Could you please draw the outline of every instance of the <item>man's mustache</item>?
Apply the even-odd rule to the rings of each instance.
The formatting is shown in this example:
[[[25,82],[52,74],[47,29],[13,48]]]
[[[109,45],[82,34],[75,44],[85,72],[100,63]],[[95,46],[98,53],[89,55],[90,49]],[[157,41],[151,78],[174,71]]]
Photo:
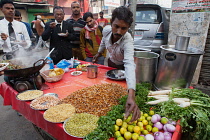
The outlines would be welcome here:
[[[119,37],[123,37],[121,36],[123,35],[115,33],[114,35]]]

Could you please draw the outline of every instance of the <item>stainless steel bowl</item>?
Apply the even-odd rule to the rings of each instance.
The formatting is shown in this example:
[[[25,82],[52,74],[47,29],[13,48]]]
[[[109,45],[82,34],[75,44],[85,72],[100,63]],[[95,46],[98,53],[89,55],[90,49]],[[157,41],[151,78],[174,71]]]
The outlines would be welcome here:
[[[126,76],[125,78],[125,71],[124,70],[114,69],[115,70],[110,70],[106,72],[106,74],[107,78],[109,78],[113,80],[125,80]]]

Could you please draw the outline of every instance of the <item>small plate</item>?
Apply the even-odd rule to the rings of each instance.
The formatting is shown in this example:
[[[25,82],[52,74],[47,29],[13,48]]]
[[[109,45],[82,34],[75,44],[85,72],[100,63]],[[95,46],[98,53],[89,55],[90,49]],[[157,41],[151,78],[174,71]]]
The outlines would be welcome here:
[[[65,33],[58,33],[59,36],[65,36],[67,34]]]
[[[80,71],[75,71],[70,73],[72,74],[70,75],[77,76],[82,74],[82,72]]]
[[[8,63],[0,63],[0,65],[5,65],[1,67],[0,66],[0,71],[5,70],[3,69],[7,69],[5,68],[10,64]]]
[[[125,80],[125,74],[124,76],[125,72],[124,70],[113,69],[115,70],[110,70],[106,72],[106,76],[111,79],[114,80]]]

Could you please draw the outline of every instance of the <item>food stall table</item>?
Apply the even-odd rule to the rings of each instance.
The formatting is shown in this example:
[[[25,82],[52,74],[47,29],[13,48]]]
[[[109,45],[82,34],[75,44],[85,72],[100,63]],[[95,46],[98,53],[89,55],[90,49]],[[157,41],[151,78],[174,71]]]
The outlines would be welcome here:
[[[23,116],[34,124],[45,131],[56,139],[61,140],[79,140],[80,138],[73,137],[69,135],[64,131],[63,127],[63,123],[53,123],[46,121],[43,117],[44,111],[35,110],[30,107],[30,101],[21,101],[16,99],[16,94],[17,96],[18,92],[14,90],[11,86],[4,82],[0,86],[0,93],[3,98],[4,98],[3,105],[11,105],[13,109],[17,111],[23,115]],[[70,72],[65,73],[63,77],[60,81],[53,83],[46,83],[49,87],[49,89],[44,90],[44,94],[49,93],[54,93],[58,94],[59,98],[62,99],[69,95],[71,93],[80,89],[97,84],[108,83],[117,83],[126,88],[126,84],[125,80],[121,81],[116,81],[108,79],[105,74],[107,71],[112,69],[114,69],[106,66],[98,65],[98,74],[97,78],[93,79],[87,78],[87,72],[83,72],[81,75],[77,76],[72,76],[70,73],[76,69],[71,69]]]

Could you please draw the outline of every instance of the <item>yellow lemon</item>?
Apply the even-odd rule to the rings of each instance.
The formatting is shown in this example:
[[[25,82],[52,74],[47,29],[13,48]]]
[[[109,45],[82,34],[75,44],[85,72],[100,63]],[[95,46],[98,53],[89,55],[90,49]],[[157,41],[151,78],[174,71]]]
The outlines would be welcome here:
[[[139,126],[134,126],[133,130],[134,132],[135,133],[140,134],[141,132],[141,130]]]
[[[145,118],[149,116],[146,112],[145,114],[142,115],[145,117]]]
[[[149,132],[152,131],[152,126],[151,125],[147,125],[146,128]]]
[[[138,140],[139,134],[135,133],[133,133],[132,136],[132,140]]]
[[[146,135],[150,133],[146,130],[143,130],[142,133],[144,135]]]
[[[138,121],[142,121],[146,119],[144,118],[146,117],[142,116],[138,119]]]
[[[141,133],[144,129],[144,127],[142,125],[140,128]]]
[[[118,131],[119,130],[119,126],[115,125],[114,128],[115,126],[115,131]]]
[[[142,126],[143,128],[143,123],[142,122],[138,122],[137,124],[140,128]]]
[[[127,133],[127,129],[123,127],[121,129],[120,127],[120,132],[123,136],[126,131]]]
[[[125,139],[121,136],[116,139],[118,140],[123,140]]]
[[[154,115],[156,113],[152,110],[150,110],[149,113],[150,116]]]
[[[130,140],[132,135],[131,132],[126,132],[124,133],[124,137],[126,140]]]
[[[132,125],[128,125],[127,129],[129,132],[133,132],[134,126]]]
[[[143,120],[142,122],[144,126],[148,125],[148,121],[147,120]]]
[[[139,136],[138,140],[146,140],[145,137],[141,136]]]
[[[146,119],[149,121],[150,121],[152,117],[150,116],[149,115]]]
[[[153,127],[152,130],[153,133],[158,132],[160,130],[156,127]]]
[[[123,128],[127,128],[128,126],[129,125],[125,122],[123,122],[122,126]]]
[[[122,126],[123,122],[122,119],[117,119],[116,122],[117,127],[118,126]]]
[[[121,136],[121,135],[120,131],[116,131],[115,134],[116,139],[117,138]]]

